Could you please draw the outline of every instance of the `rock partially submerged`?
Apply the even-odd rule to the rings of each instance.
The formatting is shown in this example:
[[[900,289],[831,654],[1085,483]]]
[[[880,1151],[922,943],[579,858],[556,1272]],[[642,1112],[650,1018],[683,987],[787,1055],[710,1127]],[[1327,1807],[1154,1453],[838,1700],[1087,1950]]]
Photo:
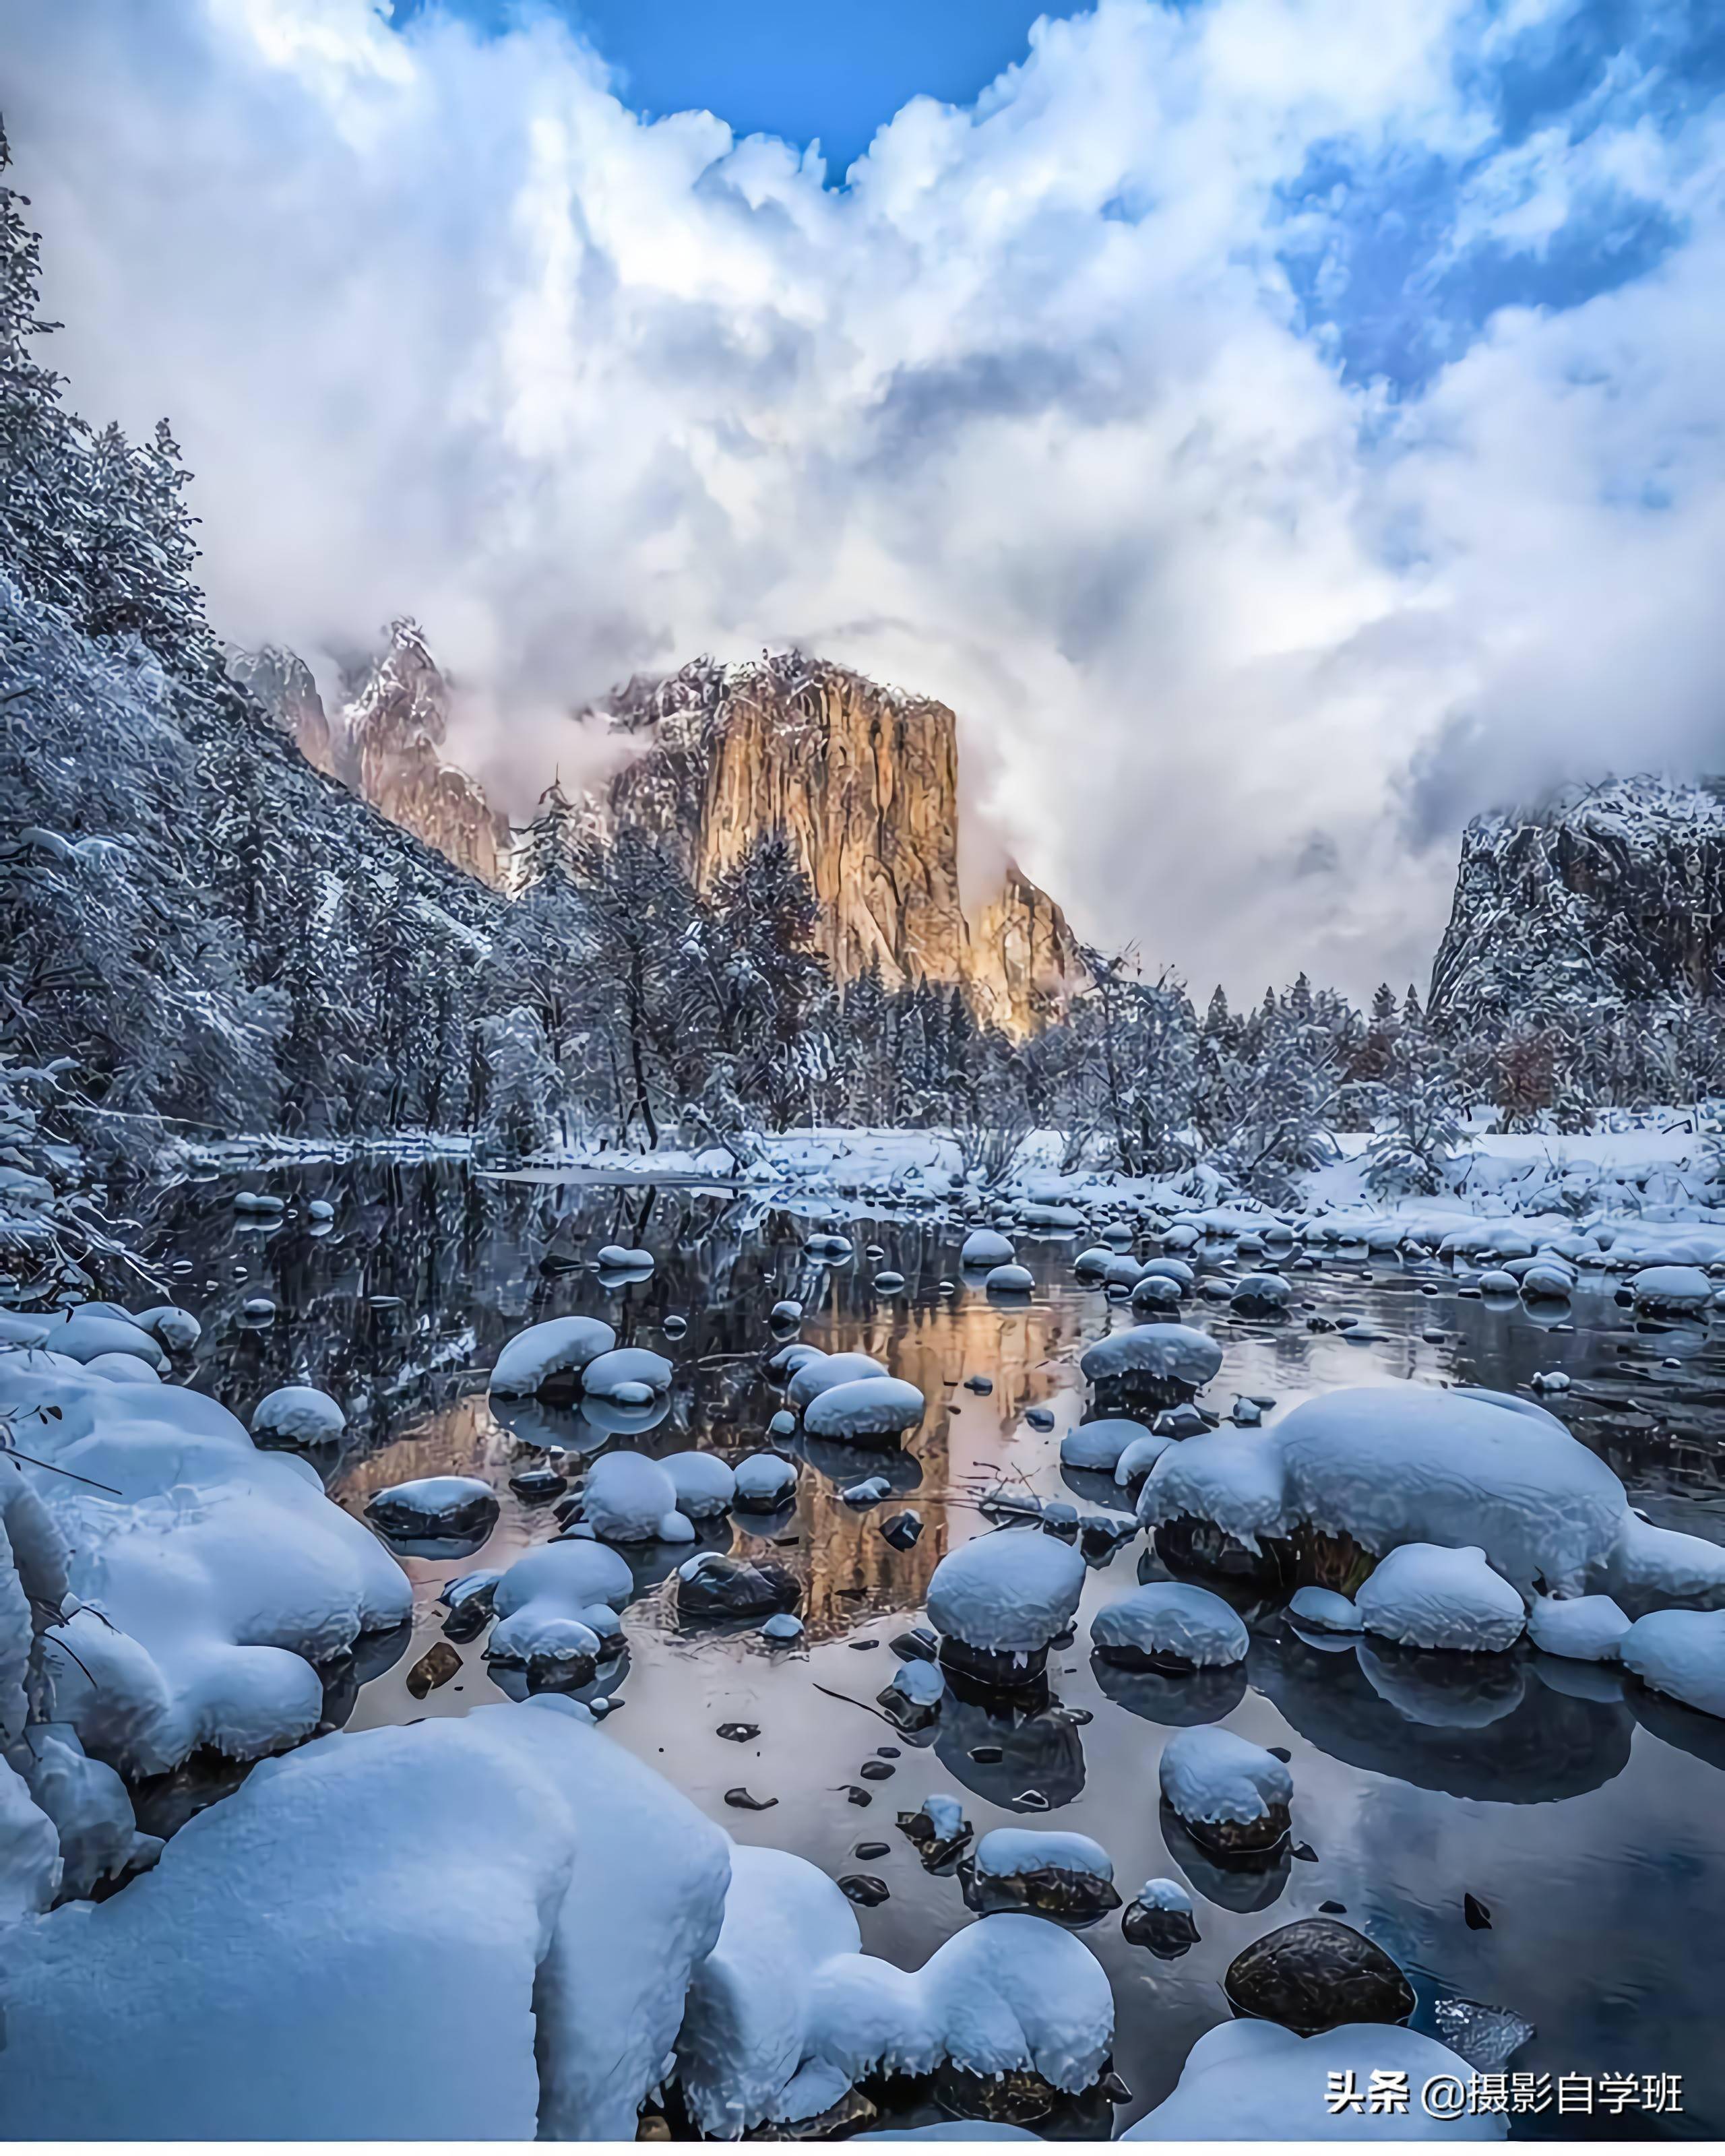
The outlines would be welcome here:
[[[1293,1782],[1288,1766],[1266,1749],[1224,1728],[1204,1726],[1180,1729],[1164,1746],[1158,1765],[1162,1794],[1193,1837],[1203,1848],[1221,1856],[1255,1856],[1274,1851],[1288,1836]]]
[[[396,1543],[476,1542],[488,1537],[500,1514],[499,1501],[493,1486],[477,1477],[448,1476],[414,1479],[376,1492],[365,1506],[366,1517],[380,1532]]]
[[[776,1453],[765,1450],[748,1455],[738,1464],[734,1472],[736,1507],[742,1512],[771,1512],[789,1502],[796,1489],[797,1471],[794,1462]]]
[[[679,1616],[685,1623],[743,1619],[752,1620],[793,1611],[801,1595],[800,1583],[786,1568],[770,1561],[747,1562],[709,1552],[688,1561],[677,1573],[676,1602]]]
[[[1404,2024],[1416,2004],[1413,1989],[1400,1969],[1384,1950],[1352,1927],[1326,1916],[1291,1922],[1253,1942],[1236,1956],[1225,1974],[1224,1989],[1237,2014],[1277,2023],[1303,2037],[1352,2023]]]
[[[1182,1675],[1200,1668],[1228,1666],[1245,1659],[1250,1638],[1239,1614],[1221,1598],[1200,1587],[1181,1583],[1154,1583],[1137,1588],[1098,1609],[1091,1625],[1093,1650],[1102,1659],[1125,1667]]]
[[[1122,1912],[1122,1932],[1129,1943],[1147,1948],[1160,1959],[1177,1959],[1200,1940],[1190,1892],[1176,1881],[1161,1876],[1147,1881]]]
[[[1003,1827],[991,1830],[977,1845],[974,1856],[958,1867],[967,1906],[983,1915],[1014,1909],[1046,1917],[1070,1928],[1086,1928],[1121,1905],[1113,1881],[1112,1864],[1106,1851],[1091,1838],[1076,1834]]]
[[[1086,1569],[1081,1553],[1054,1537],[1017,1529],[1005,1529],[968,1541],[942,1559],[931,1579],[927,1598],[929,1620],[942,1638],[942,1660],[986,1683],[1012,1686],[1034,1683],[1045,1669],[1049,1645],[1070,1625],[1081,1595]]]
[[[615,1334],[610,1325],[588,1317],[567,1317],[536,1324],[516,1335],[503,1348],[491,1373],[490,1390],[500,1398],[549,1397],[573,1398],[580,1389],[580,1375],[590,1363],[615,1347]]]
[[[924,1396],[916,1386],[894,1377],[870,1375],[824,1386],[809,1402],[804,1411],[803,1425],[810,1435],[861,1445],[892,1444],[922,1422],[926,1409]]]
[[[306,1385],[278,1387],[259,1403],[252,1417],[251,1429],[254,1440],[288,1445],[315,1446],[337,1442],[346,1427],[346,1415],[337,1403],[322,1392]]]
[[[1406,1543],[1397,1547],[1383,1558],[1353,1599],[1358,1618],[1368,1631],[1404,1645],[1460,1652],[1502,1652],[1512,1645],[1525,1629],[1525,1612],[1521,1596],[1488,1563],[1479,1547],[1445,1548],[1423,1543]]]

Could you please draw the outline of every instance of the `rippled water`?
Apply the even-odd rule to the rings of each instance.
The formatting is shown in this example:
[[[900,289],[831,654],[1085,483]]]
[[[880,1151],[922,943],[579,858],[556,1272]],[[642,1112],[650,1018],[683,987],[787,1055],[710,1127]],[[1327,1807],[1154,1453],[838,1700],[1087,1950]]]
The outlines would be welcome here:
[[[833,1874],[877,1873],[891,1897],[859,1913],[866,1950],[914,1967],[968,1918],[956,1880],[927,1876],[893,1819],[935,1789],[961,1792],[978,1835],[1049,1799],[1048,1824],[1086,1832],[1110,1851],[1122,1893],[1161,1873],[1190,1881],[1203,1941],[1176,1963],[1127,1944],[1114,1917],[1084,1934],[1115,1985],[1122,2125],[1165,2096],[1193,2040],[1228,2014],[1219,1981],[1230,1958],[1261,1932],[1334,1901],[1409,1971],[1427,2030],[1435,1999],[1453,1995],[1512,2009],[1538,2027],[1514,2067],[1552,2074],[1681,2074],[1681,2115],[1518,2119],[1517,2133],[1715,2134],[1725,2130],[1725,2048],[1717,2041],[1718,1940],[1725,1931],[1725,1725],[1625,1687],[1615,1673],[1518,1651],[1481,1678],[1436,1656],[1302,1645],[1272,1607],[1247,1609],[1254,1644],[1245,1670],[1181,1686],[1092,1666],[1084,1644],[1094,1607],[1164,1568],[1141,1537],[1089,1578],[1075,1646],[1051,1659],[1052,1703],[1011,1722],[949,1699],[936,1732],[907,1738],[870,1712],[940,1555],[983,1527],[976,1498],[1004,1479],[1106,1506],[1115,1495],[1103,1479],[1061,1474],[1058,1440],[1085,1409],[1076,1354],[1121,1315],[1071,1278],[1071,1238],[1022,1245],[1039,1286],[1029,1301],[1002,1306],[956,1279],[957,1235],[922,1219],[845,1220],[858,1255],[839,1268],[809,1261],[803,1240],[825,1216],[789,1214],[731,1193],[489,1180],[443,1167],[305,1168],[267,1178],[294,1209],[285,1222],[255,1224],[232,1210],[233,1178],[157,1192],[141,1209],[145,1232],[182,1269],[174,1294],[206,1322],[194,1382],[245,1415],[277,1383],[314,1382],[341,1398],[351,1420],[344,1447],[318,1460],[333,1496],[357,1512],[376,1489],[431,1472],[481,1474],[500,1487],[502,1516],[488,1544],[458,1563],[407,1559],[417,1594],[412,1639],[389,1642],[393,1666],[332,1686],[332,1709],[354,1728],[452,1713],[500,1697],[473,1642],[457,1679],[416,1702],[404,1675],[440,1631],[440,1584],[554,1533],[551,1512],[517,1503],[506,1480],[536,1437],[572,1442],[575,1421],[529,1407],[501,1422],[487,1403],[484,1375],[504,1341],[528,1322],[587,1312],[674,1362],[679,1381],[665,1420],[629,1442],[655,1455],[698,1444],[733,1458],[757,1447],[779,1397],[760,1368],[768,1306],[786,1295],[806,1303],[805,1340],[871,1353],[928,1396],[927,1420],[901,1459],[810,1446],[792,1513],[762,1544],[738,1528],[732,1547],[788,1563],[803,1579],[808,1652],[776,1655],[752,1635],[678,1635],[659,1584],[684,1549],[641,1563],[610,1730],[741,1839],[793,1848]],[[1639,1329],[1600,1286],[1579,1294],[1563,1325],[1468,1297],[1448,1274],[1380,1257],[1303,1272],[1290,1321],[1249,1325],[1199,1300],[1189,1306],[1227,1348],[1211,1402],[1257,1394],[1286,1405],[1315,1391],[1392,1376],[1514,1389],[1558,1366],[1574,1381],[1560,1410],[1655,1521],[1725,1540],[1725,1349],[1698,1332]],[[1312,1853],[1243,1881],[1166,1844],[1158,1819],[1157,1756],[1172,1726],[1225,1717],[1231,1728],[1292,1754],[1295,1842]],[[838,1488],[882,1466],[927,1525],[903,1553]],[[650,1246],[658,1266],[647,1281],[608,1287],[587,1260],[609,1240]],[[845,1794],[882,1745],[897,1748],[865,1810]],[[248,1326],[239,1306],[262,1291],[280,1305],[273,1326]],[[869,1284],[884,1265],[905,1274],[906,1291],[885,1300]],[[1307,1329],[1307,1316],[1364,1320],[1353,1337]],[[336,1202],[335,1225],[316,1231],[304,1209],[317,1195]],[[722,1800],[739,1784],[773,1807],[749,1813]],[[1464,1891],[1488,1906],[1491,1929],[1467,1928]],[[756,1722],[760,1738],[739,1746],[716,1731]],[[1092,2107],[1065,2129],[1108,2130]],[[891,1853],[859,1861],[855,1845],[876,1839]],[[1046,1433],[1024,1420],[1035,1405],[1054,1412]]]

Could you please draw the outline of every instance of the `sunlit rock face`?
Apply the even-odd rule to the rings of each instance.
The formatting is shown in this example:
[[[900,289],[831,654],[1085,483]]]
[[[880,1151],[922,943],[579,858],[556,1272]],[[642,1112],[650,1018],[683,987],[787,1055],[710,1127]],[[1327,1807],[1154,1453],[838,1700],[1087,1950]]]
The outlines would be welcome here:
[[[631,826],[671,840],[697,887],[704,888],[738,860],[759,834],[782,829],[792,839],[821,908],[820,943],[838,978],[849,980],[876,966],[886,986],[923,980],[963,985],[979,1014],[1021,1035],[1060,1009],[1083,969],[1061,909],[1012,865],[992,898],[968,910],[960,891],[958,859],[958,758],[955,718],[945,705],[881,686],[846,670],[792,652],[732,666],[700,660],[660,680],[634,680],[608,707],[613,726],[637,737],[639,751],[613,778],[591,812],[601,829]]]
[[[336,743],[324,705],[310,668],[295,653],[268,644],[256,652],[232,649],[226,656],[229,673],[300,749],[308,762],[328,775],[336,775]]]

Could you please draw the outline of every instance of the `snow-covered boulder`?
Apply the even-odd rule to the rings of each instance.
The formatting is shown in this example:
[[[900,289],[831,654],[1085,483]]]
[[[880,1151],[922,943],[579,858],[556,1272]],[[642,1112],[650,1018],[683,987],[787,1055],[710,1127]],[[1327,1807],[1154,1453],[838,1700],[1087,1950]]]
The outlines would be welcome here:
[[[944,1676],[936,1664],[915,1659],[901,1664],[877,1697],[877,1702],[903,1730],[914,1731],[926,1729],[937,1719],[945,1703],[946,1688]]]
[[[290,1445],[316,1445],[336,1442],[346,1428],[346,1415],[337,1403],[323,1392],[308,1386],[291,1385],[278,1388],[263,1399],[253,1413],[251,1425],[253,1438]]]
[[[1121,2138],[1182,2141],[1279,2141],[1291,2136],[1312,2139],[1502,2138],[1508,2131],[1507,2114],[1489,2112],[1438,2119],[1426,2112],[1418,2093],[1436,2076],[1452,2077],[1464,2092],[1472,2071],[1463,2058],[1431,2038],[1406,2028],[1377,2023],[1350,2024],[1304,2039],[1273,2022],[1245,2020],[1221,2023],[1200,2036],[1189,2054],[1173,2094],[1122,2134]],[[1411,2095],[1406,2112],[1368,2112],[1366,2098],[1375,2074],[1404,2074]],[[1358,2089],[1362,2102],[1331,2112],[1323,2093],[1332,2085]]]
[[[444,1476],[414,1479],[376,1491],[366,1504],[366,1517],[380,1532],[397,1543],[452,1541],[476,1542],[488,1535],[499,1517],[500,1504],[492,1486],[475,1476]]]
[[[1618,1651],[1623,1666],[1651,1688],[1709,1716],[1725,1717],[1725,1612],[1671,1609],[1652,1612],[1637,1620],[1620,1637]]]
[[[1002,1296],[1021,1296],[1033,1293],[1035,1286],[1034,1276],[1028,1268],[1014,1262],[993,1266],[987,1274],[983,1286],[988,1294]]]
[[[1296,1621],[1321,1632],[1353,1634],[1363,1630],[1361,1617],[1353,1600],[1339,1593],[1312,1584],[1299,1588],[1289,1600],[1288,1614]]]
[[[162,1844],[155,1837],[137,1830],[131,1799],[119,1775],[105,1763],[87,1758],[69,1724],[31,1723],[12,1755],[18,1762],[32,1800],[52,1824],[58,1846],[59,1895],[89,1897],[105,1881],[119,1880],[155,1862]],[[12,1866],[0,1856],[0,1881]],[[0,1905],[7,1900],[7,1888],[0,1882]],[[0,1829],[0,1846],[8,1839]]]
[[[75,1309],[64,1322],[52,1324],[44,1343],[54,1353],[85,1364],[101,1354],[131,1355],[158,1372],[166,1368],[167,1358],[158,1338],[128,1317],[116,1317]]]
[[[1526,1627],[1522,1597],[1487,1563],[1484,1551],[1476,1546],[1450,1548],[1420,1543],[1400,1544],[1382,1559],[1354,1597],[1356,1610],[1365,1630],[1404,1645],[1466,1652],[1501,1652],[1512,1645]]]
[[[737,1478],[729,1466],[714,1454],[696,1450],[670,1454],[658,1463],[670,1476],[675,1488],[676,1507],[692,1521],[717,1517],[730,1508],[737,1495]]]
[[[885,1375],[863,1377],[824,1387],[807,1405],[803,1420],[809,1435],[856,1444],[879,1444],[896,1440],[921,1423],[927,1408],[921,1389],[904,1380]]]
[[[1234,1285],[1229,1300],[1235,1313],[1250,1317],[1266,1317],[1286,1313],[1292,1297],[1290,1282],[1277,1272],[1256,1272],[1245,1275]]]
[[[82,1366],[90,1373],[116,1383],[154,1384],[162,1383],[161,1375],[151,1365],[131,1354],[111,1352],[105,1352],[90,1358]]]
[[[1579,1278],[1574,1268],[1564,1262],[1552,1259],[1539,1259],[1528,1265],[1520,1276],[1520,1292],[1526,1301],[1566,1301],[1573,1296]]]
[[[1182,1301],[1184,1291],[1178,1282],[1161,1274],[1145,1273],[1132,1286],[1128,1300],[1132,1309],[1138,1313],[1162,1313],[1175,1310]]]
[[[259,1767],[238,1792],[195,1816],[169,1843],[157,1867],[105,1903],[67,1907],[8,1938],[8,2055],[28,2071],[0,2071],[0,2133],[23,2138],[304,2139],[633,2138],[641,2101],[662,2076],[693,1973],[718,1938],[728,1873],[726,1836],[661,1778],[594,1729],[583,1708],[556,1697],[326,1738]]]
[[[32,1424],[28,1450],[85,1481],[25,1466],[18,1469],[71,1553],[67,1584],[84,1606],[49,1636],[56,1719],[72,1723],[86,1753],[129,1775],[166,1771],[203,1744],[246,1758],[309,1736],[324,1713],[316,1665],[343,1655],[362,1633],[391,1630],[410,1614],[411,1590],[400,1567],[367,1527],[329,1501],[316,1474],[294,1455],[259,1451],[239,1421],[214,1399],[178,1386],[116,1384],[26,1353],[0,1354],[0,1414],[58,1408],[59,1415]]]
[[[1056,2089],[1077,2092],[1101,2074],[1112,2039],[1112,1995],[1101,1966],[1077,1938],[1041,1918],[1010,1914],[986,1917],[949,1938],[918,1972],[861,1955],[855,1912],[834,1883],[799,1857],[772,1849],[736,1847],[720,1941],[696,1973],[677,2047],[677,2077],[696,2123],[709,2136],[733,2138],[760,2124],[793,2125],[829,2110],[856,2082],[876,2072],[925,2076],[946,2061],[983,2079],[1013,2073],[1040,2075]]]
[[[762,1451],[747,1455],[735,1469],[735,1502],[739,1511],[772,1512],[790,1501],[796,1486],[797,1470],[794,1462],[774,1452]]]
[[[615,1551],[595,1541],[577,1538],[547,1543],[520,1557],[495,1582],[490,1601],[497,1620],[486,1648],[487,1659],[523,1666],[598,1656],[619,1640],[616,1616],[634,1589],[630,1567]],[[592,1643],[590,1649],[572,1628],[578,1628]]]
[[[650,1250],[642,1247],[608,1244],[600,1247],[596,1255],[596,1263],[602,1270],[647,1274],[654,1269],[655,1260]]]
[[[583,1522],[602,1541],[627,1543],[648,1541],[687,1542],[695,1539],[692,1524],[678,1507],[676,1483],[664,1465],[629,1450],[603,1454],[589,1471],[583,1498]]]
[[[1183,1884],[1168,1877],[1153,1877],[1145,1882],[1122,1912],[1122,1931],[1128,1943],[1147,1947],[1161,1959],[1177,1959],[1199,1941],[1192,1895]]]
[[[194,1347],[202,1335],[202,1324],[195,1316],[174,1305],[161,1305],[136,1314],[134,1322],[153,1335],[172,1353],[184,1353]]]
[[[885,1366],[873,1358],[857,1351],[829,1354],[806,1348],[792,1368],[786,1396],[793,1407],[804,1411],[821,1393],[855,1380],[889,1376]]]
[[[1572,1660],[1593,1662],[1617,1662],[1622,1641],[1630,1625],[1629,1618],[1609,1596],[1599,1594],[1561,1599],[1535,1595],[1528,1610],[1527,1630],[1532,1645],[1544,1652]]]
[[[637,1348],[612,1348],[585,1363],[581,1371],[582,1389],[585,1395],[626,1405],[639,1404],[669,1393],[675,1375],[670,1362],[651,1351]]]
[[[1142,1423],[1112,1416],[1079,1424],[1065,1434],[1060,1440],[1060,1457],[1062,1466],[1115,1475],[1122,1452],[1148,1435]]]
[[[1293,1779],[1287,1765],[1268,1751],[1224,1728],[1208,1725],[1178,1729],[1163,1748],[1158,1764],[1161,1794],[1200,1845],[1225,1853],[1250,1853],[1273,1849],[1288,1832]]]
[[[993,1229],[978,1229],[967,1236],[960,1250],[960,1265],[968,1270],[989,1270],[998,1266],[1014,1263],[1015,1257],[1014,1246],[1009,1237]]]
[[[1629,1282],[1629,1291],[1636,1310],[1648,1314],[1690,1317],[1706,1312],[1712,1301],[1713,1283],[1699,1266],[1680,1265],[1658,1265],[1636,1271]]]
[[[1207,1383],[1221,1367],[1223,1350],[1213,1336],[1183,1324],[1152,1322],[1112,1332],[1087,1348],[1080,1360],[1082,1373],[1093,1386],[1137,1378],[1195,1389]]]
[[[1178,1675],[1197,1668],[1228,1666],[1245,1660],[1250,1647],[1249,1632],[1237,1613],[1218,1596],[1200,1587],[1183,1583],[1158,1582],[1142,1585],[1101,1606],[1091,1622],[1093,1650],[1104,1660],[1130,1667],[1155,1669]]]
[[[1106,1850],[1091,1838],[1077,1833],[1000,1827],[983,1835],[973,1856],[959,1867],[967,1906],[983,1914],[1019,1910],[1077,1928],[1086,1928],[1121,1905],[1113,1884],[1113,1866]]]
[[[975,1674],[1023,1681],[1041,1671],[1050,1643],[1068,1628],[1076,1610],[1087,1572],[1078,1549],[1053,1536],[1033,1531],[1005,1529],[966,1542],[940,1560],[930,1581],[926,1601],[930,1622],[942,1636],[942,1655],[963,1665],[964,1656],[952,1654],[955,1644],[979,1659]]]
[[[1122,1449],[1115,1466],[1114,1479],[1117,1486],[1126,1489],[1142,1483],[1173,1440],[1167,1435],[1142,1430]]]
[[[532,1325],[512,1337],[501,1352],[491,1373],[490,1390],[501,1398],[530,1397],[547,1389],[578,1390],[574,1380],[593,1360],[615,1348],[615,1332],[608,1324],[588,1317],[567,1317]]]

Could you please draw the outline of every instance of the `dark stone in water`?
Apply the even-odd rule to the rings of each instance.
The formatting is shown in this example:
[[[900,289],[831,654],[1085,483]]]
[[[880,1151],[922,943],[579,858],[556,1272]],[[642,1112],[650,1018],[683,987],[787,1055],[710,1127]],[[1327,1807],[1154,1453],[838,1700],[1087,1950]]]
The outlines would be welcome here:
[[[968,1820],[963,1820],[957,1830],[943,1838],[937,1835],[934,1824],[924,1810],[901,1811],[897,1815],[897,1825],[906,1837],[916,1845],[925,1869],[936,1872],[950,1865],[972,1839],[975,1830]]]
[[[919,1514],[909,1510],[892,1515],[881,1522],[880,1531],[883,1537],[895,1548],[902,1551],[911,1548],[922,1535],[923,1525]]]
[[[1182,1822],[1194,1841],[1212,1855],[1224,1859],[1243,1859],[1254,1862],[1285,1849],[1290,1830],[1290,1814],[1286,1804],[1271,1804],[1263,1817],[1251,1821],[1207,1821],[1186,1819]]]
[[[1098,2092],[1111,2104],[1121,2104],[1132,2102],[1132,2092],[1119,2074],[1111,2068],[1096,2085]]]
[[[836,1881],[842,1892],[856,1905],[872,1908],[889,1898],[889,1890],[885,1881],[875,1875],[860,1873],[843,1876]]]
[[[981,1916],[1005,1912],[1027,1912],[1046,1917],[1075,1930],[1087,1928],[1121,1905],[1121,1897],[1111,1884],[1094,1872],[1052,1865],[1004,1876],[978,1877],[973,1861],[967,1859],[958,1866],[957,1875],[967,1906]]]
[[[511,1474],[509,1478],[509,1486],[516,1497],[525,1503],[542,1503],[562,1495],[567,1488],[567,1478],[557,1471],[546,1467],[529,1467]]]
[[[1045,1408],[1034,1407],[1026,1411],[1025,1420],[1029,1428],[1044,1432],[1052,1430],[1055,1421],[1053,1412]]]
[[[887,1743],[876,1747],[876,1757],[890,1759],[897,1759],[902,1756],[901,1748]]]
[[[1205,1433],[1210,1427],[1209,1420],[1197,1406],[1190,1402],[1183,1402],[1157,1414],[1151,1426],[1153,1434],[1180,1440]]]
[[[1307,1843],[1303,1841],[1292,1846],[1290,1853],[1293,1860],[1315,1863],[1319,1861],[1317,1852]]]
[[[852,1650],[863,1651],[876,1649],[880,1643],[877,1638],[870,1636],[850,1640],[845,1643]]]
[[[379,1532],[394,1540],[414,1539],[476,1542],[486,1537],[496,1522],[501,1509],[495,1492],[485,1488],[430,1511],[410,1498],[399,1499],[389,1490],[379,1493],[365,1507],[366,1517]]]
[[[963,1382],[966,1389],[976,1394],[985,1396],[992,1394],[993,1384],[992,1378],[984,1375],[973,1375],[965,1378]]]
[[[1468,1929],[1481,1930],[1491,1928],[1491,1917],[1488,1908],[1470,1892],[1464,1894],[1464,1916]]]
[[[865,1807],[872,1804],[872,1792],[855,1784],[847,1786],[845,1792],[850,1803],[858,1807]]]
[[[684,1620],[762,1618],[778,1612],[793,1610],[801,1595],[797,1578],[783,1567],[770,1561],[756,1563],[719,1556],[711,1558],[691,1576],[678,1576],[676,1592],[678,1613]]]
[[[886,1841],[867,1840],[855,1844],[853,1853],[856,1858],[865,1861],[876,1861],[891,1854],[891,1845]]]
[[[1327,1899],[1319,1904],[1320,1912],[1328,1915],[1339,1915],[1346,1913],[1346,1905],[1334,1899]]]
[[[752,1741],[760,1735],[760,1726],[748,1722],[728,1722],[718,1726],[716,1732],[721,1738],[735,1743],[745,1743]]]
[[[1201,1941],[1194,1917],[1191,1911],[1155,1907],[1134,1900],[1124,1908],[1122,1921],[1122,1933],[1129,1944],[1147,1948],[1160,1959],[1177,1959]]]
[[[889,1762],[872,1758],[863,1763],[859,1771],[863,1779],[880,1781],[891,1778],[896,1772],[895,1767]]]
[[[1414,1994],[1404,1973],[1385,1952],[1353,1928],[1327,1917],[1311,1917],[1285,1926],[1252,1943],[1235,1958],[1224,1977],[1224,1990],[1237,2015],[1275,2021],[1303,2037],[1353,2022],[1404,2023],[1414,2009]]]
[[[1018,1691],[1040,1687],[1045,1678],[1048,1650],[1045,1646],[1023,1654],[975,1647],[952,1635],[942,1637],[938,1659],[944,1667],[987,1691],[1004,1692]]]
[[[446,1639],[435,1642],[409,1671],[405,1680],[408,1690],[414,1698],[422,1698],[454,1677],[462,1669],[461,1657]]]
[[[728,1807],[753,1811],[761,1811],[774,1807],[778,1801],[776,1798],[759,1799],[752,1794],[746,1788],[737,1787],[726,1790],[723,1800]]]
[[[1271,1755],[1286,1763],[1291,1763],[1291,1751],[1286,1747],[1275,1746],[1266,1748]]]

